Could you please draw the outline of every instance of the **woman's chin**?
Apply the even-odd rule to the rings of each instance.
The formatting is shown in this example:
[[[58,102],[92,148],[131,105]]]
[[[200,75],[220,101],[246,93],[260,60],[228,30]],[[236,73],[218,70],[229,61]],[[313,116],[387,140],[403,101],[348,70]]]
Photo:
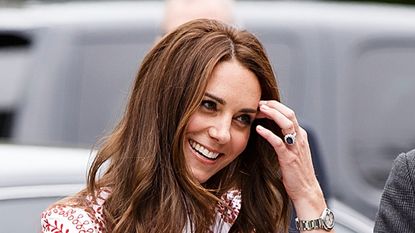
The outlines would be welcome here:
[[[205,174],[203,173],[205,172],[192,171],[194,179],[199,183],[202,184],[206,182],[210,177],[209,175]]]

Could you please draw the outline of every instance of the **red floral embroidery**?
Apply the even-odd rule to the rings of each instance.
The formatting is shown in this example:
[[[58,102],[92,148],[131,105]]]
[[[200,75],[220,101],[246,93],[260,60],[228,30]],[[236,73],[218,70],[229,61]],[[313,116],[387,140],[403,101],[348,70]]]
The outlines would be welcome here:
[[[41,217],[42,233],[105,233],[105,221],[102,207],[105,201],[111,192],[107,189],[102,189],[98,194],[95,199],[91,197],[87,197],[87,207],[75,207],[72,205],[58,204],[42,212]],[[218,204],[216,210],[217,211],[215,223],[212,227],[210,233],[227,232],[235,221],[239,213],[241,206],[241,192],[238,190],[231,190],[222,195],[221,200]]]
[[[87,219],[85,219],[81,209],[69,208],[71,209],[66,209],[66,207],[57,206],[42,213],[42,232],[65,233],[70,233],[70,228],[65,224],[70,224],[76,228],[79,232],[93,232],[93,228],[86,228],[92,222]],[[60,219],[61,221],[56,220]],[[53,219],[53,221],[49,221]]]
[[[238,190],[233,190],[225,193],[221,198],[222,202],[218,203],[217,211],[221,216],[224,222],[232,224],[234,223],[239,213],[241,206],[241,192]]]
[[[94,201],[91,197],[87,199],[88,206],[84,207],[74,207],[70,205],[58,204],[42,212],[41,217],[41,224],[43,233],[76,233],[101,233],[105,232],[105,227],[103,215],[102,210],[102,206],[109,193],[104,190],[102,190]]]

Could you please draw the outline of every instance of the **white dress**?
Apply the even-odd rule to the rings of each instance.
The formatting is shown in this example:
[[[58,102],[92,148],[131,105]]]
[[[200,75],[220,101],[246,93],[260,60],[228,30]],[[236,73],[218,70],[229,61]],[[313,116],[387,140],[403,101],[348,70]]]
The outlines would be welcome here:
[[[88,198],[88,207],[85,208],[75,207],[63,204],[58,204],[42,212],[41,217],[41,225],[43,233],[107,233],[105,229],[105,221],[103,213],[103,205],[111,192],[106,189],[102,189],[96,199],[92,202],[92,198]],[[241,206],[241,192],[238,190],[232,190],[227,192],[221,197],[222,203],[218,203],[216,210],[215,224],[211,228],[210,233],[224,233],[229,231],[238,216]],[[188,223],[183,232],[190,233],[191,229]],[[232,208],[225,208],[226,205]]]

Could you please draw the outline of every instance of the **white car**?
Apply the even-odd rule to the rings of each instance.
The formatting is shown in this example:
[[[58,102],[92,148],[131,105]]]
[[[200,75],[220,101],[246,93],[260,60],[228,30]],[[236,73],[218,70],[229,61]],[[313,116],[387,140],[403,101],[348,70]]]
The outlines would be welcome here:
[[[1,232],[26,233],[40,231],[40,216],[41,212],[55,201],[64,197],[75,193],[82,189],[85,185],[86,176],[89,164],[91,163],[95,152],[87,149],[29,146],[0,144],[0,217]],[[373,228],[373,222],[361,214],[353,210],[337,200],[333,199],[328,202],[335,214],[336,222],[336,233],[371,233]]]

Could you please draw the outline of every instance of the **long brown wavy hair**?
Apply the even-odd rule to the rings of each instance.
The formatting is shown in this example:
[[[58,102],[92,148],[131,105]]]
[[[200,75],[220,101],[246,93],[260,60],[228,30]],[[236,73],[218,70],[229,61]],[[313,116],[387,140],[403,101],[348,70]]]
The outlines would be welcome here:
[[[151,50],[145,57],[137,74],[125,113],[117,126],[105,141],[96,156],[89,171],[87,188],[81,195],[94,195],[102,188],[109,188],[111,193],[104,205],[107,232],[121,233],[132,232],[147,233],[182,232],[189,222],[193,232],[206,233],[214,222],[215,208],[222,194],[233,187],[242,191],[242,208],[230,232],[287,232],[289,217],[290,202],[281,180],[278,163],[275,152],[269,144],[255,132],[256,124],[261,124],[281,136],[280,128],[272,121],[261,119],[254,120],[246,149],[234,161],[203,184],[198,183],[189,172],[183,156],[184,136],[189,119],[200,105],[209,79],[215,66],[220,62],[234,59],[255,74],[261,86],[261,99],[272,99],[279,100],[279,93],[273,70],[261,44],[254,35],[246,31],[237,29],[214,20],[199,19],[185,24],[163,38]],[[102,167],[106,167],[101,175]]]

